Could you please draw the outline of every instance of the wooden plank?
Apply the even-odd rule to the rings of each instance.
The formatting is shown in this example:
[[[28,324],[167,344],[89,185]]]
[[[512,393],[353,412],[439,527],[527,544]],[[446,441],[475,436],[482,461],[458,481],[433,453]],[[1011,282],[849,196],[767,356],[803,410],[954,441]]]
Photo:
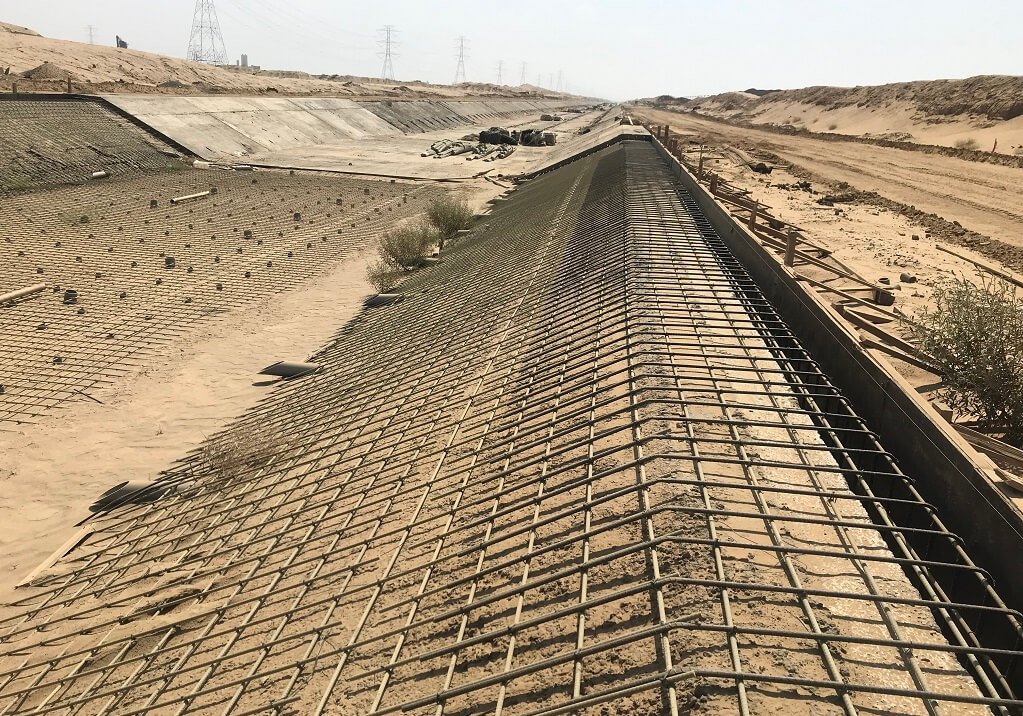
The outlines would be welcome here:
[[[855,303],[867,306],[871,309],[890,317],[895,320],[903,320],[912,323],[916,323],[902,315],[887,310],[879,306],[874,302],[859,298],[840,289],[832,287],[825,283],[821,282],[799,273],[795,271],[795,279],[803,281],[813,286],[818,287],[835,294]]]
[[[972,258],[937,242],[935,247],[942,251],[953,255],[966,261],[983,270],[1019,287],[1023,287],[1023,280],[1014,275],[1000,269],[989,262],[983,260]]]
[[[83,527],[76,532],[73,536],[24,578],[14,586],[18,588],[28,585],[40,574],[51,567],[58,561],[66,555],[86,541],[94,531],[94,527]]]
[[[838,311],[856,326],[873,334],[902,351],[916,357],[931,366],[935,365],[936,361],[929,355],[913,344],[905,340],[872,321],[849,306],[841,305]]]
[[[860,342],[864,347],[877,349],[898,359],[932,373],[937,376],[941,374],[938,368],[921,360],[890,345],[870,338],[863,338]]]
[[[1023,469],[1023,451],[1002,441],[962,425],[953,423],[954,427],[970,444],[995,453]]]

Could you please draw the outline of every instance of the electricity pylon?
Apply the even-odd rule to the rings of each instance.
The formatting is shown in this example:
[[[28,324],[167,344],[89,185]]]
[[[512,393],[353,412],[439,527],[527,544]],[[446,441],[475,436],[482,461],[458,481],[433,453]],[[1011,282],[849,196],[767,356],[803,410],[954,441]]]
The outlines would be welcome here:
[[[216,12],[213,0],[197,0],[195,7],[187,55],[189,60],[216,65],[227,65],[227,53]]]

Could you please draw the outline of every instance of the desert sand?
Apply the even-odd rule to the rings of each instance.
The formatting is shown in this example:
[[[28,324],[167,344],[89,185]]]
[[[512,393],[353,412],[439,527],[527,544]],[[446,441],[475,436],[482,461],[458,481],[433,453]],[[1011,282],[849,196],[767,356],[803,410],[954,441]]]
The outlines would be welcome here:
[[[134,49],[122,49],[43,37],[30,29],[0,23],[0,71],[9,68],[10,75],[0,75],[0,91],[10,91],[11,84],[17,80],[20,91],[63,91],[69,75],[74,91],[94,93],[140,92],[150,94],[208,94],[212,93],[290,95],[323,95],[344,97],[435,98],[452,98],[472,96],[511,97],[560,96],[527,84],[519,88],[467,83],[456,86],[434,85],[417,81],[403,83],[338,74],[323,79],[303,72],[263,70],[257,72],[206,65]]]
[[[877,193],[888,199],[935,215],[1013,247],[1023,247],[1023,169],[968,161],[957,158],[852,142],[835,142],[800,136],[788,136],[760,129],[737,127],[687,114],[643,109],[637,114],[655,123],[669,123],[675,131],[710,144],[732,146],[744,151],[775,157],[800,169],[802,173],[832,184],[844,183],[856,190]],[[1010,262],[1016,252],[1006,251],[999,255],[997,243],[992,243],[984,252],[992,258]]]
[[[706,115],[759,125],[787,127],[814,132],[881,138],[952,147],[963,144],[984,151],[996,150],[1010,155],[1023,150],[1023,107],[1019,99],[1023,86],[1023,77],[987,75],[960,80],[935,80],[849,88],[839,87],[810,87],[792,90],[731,92],[689,100],[665,97],[648,100],[654,104],[670,104],[686,111],[695,110]]]

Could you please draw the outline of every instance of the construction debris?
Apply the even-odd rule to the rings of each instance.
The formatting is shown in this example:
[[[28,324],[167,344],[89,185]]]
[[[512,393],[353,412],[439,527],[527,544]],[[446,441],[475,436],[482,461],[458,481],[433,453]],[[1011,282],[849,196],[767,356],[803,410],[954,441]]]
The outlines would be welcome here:
[[[514,152],[515,145],[530,146],[552,146],[556,144],[556,137],[554,133],[535,129],[511,130],[501,127],[493,127],[478,134],[478,143],[476,135],[468,135],[460,140],[443,139],[433,143],[421,156],[439,158],[470,153],[473,155],[466,158],[468,162],[483,157],[485,162],[505,158]]]

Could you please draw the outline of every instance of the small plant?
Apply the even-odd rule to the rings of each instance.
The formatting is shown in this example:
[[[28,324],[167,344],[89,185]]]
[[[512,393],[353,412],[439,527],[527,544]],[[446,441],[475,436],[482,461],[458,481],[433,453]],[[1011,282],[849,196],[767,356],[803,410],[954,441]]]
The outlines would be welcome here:
[[[427,215],[430,222],[439,232],[439,248],[443,248],[444,241],[453,238],[459,230],[471,228],[473,220],[473,213],[464,201],[445,197],[431,203],[427,211]]]
[[[1023,300],[1012,285],[999,279],[986,280],[978,285],[964,279],[957,279],[938,284],[933,295],[934,307],[918,317],[918,324],[909,328],[922,349],[932,356],[940,369],[943,381],[942,398],[956,413],[976,416],[983,429],[1003,431],[1005,442],[1018,446],[1023,442]]]
[[[437,232],[433,227],[423,221],[417,221],[398,227],[387,232],[382,236],[378,249],[381,261],[388,270],[395,272],[412,270],[420,266],[431,245],[437,241]]]
[[[971,137],[967,138],[961,139],[955,142],[955,147],[959,149],[972,150],[976,150],[979,146],[977,140]]]
[[[371,285],[380,293],[386,293],[394,284],[397,277],[397,272],[390,268],[381,260],[371,263],[367,268],[367,277]]]

